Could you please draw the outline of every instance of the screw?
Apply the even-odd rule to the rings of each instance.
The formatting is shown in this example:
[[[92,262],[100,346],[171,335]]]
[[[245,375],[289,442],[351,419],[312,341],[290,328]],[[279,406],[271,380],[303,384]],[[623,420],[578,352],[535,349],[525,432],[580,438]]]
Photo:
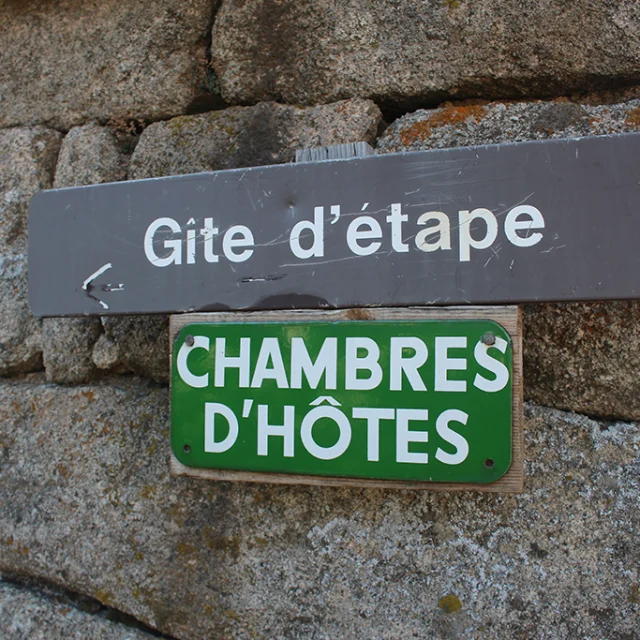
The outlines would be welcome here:
[[[191,335],[187,335],[185,339],[185,344],[187,344],[187,346],[193,346],[194,342],[194,337]]]
[[[487,332],[482,336],[481,340],[484,344],[489,346],[494,345],[496,341],[496,337],[493,333],[489,332]]]
[[[485,467],[490,469],[491,468],[494,466],[494,460],[492,459],[486,459],[484,463]]]
[[[191,453],[191,447],[187,444],[185,445],[184,445],[183,449],[186,455]]]

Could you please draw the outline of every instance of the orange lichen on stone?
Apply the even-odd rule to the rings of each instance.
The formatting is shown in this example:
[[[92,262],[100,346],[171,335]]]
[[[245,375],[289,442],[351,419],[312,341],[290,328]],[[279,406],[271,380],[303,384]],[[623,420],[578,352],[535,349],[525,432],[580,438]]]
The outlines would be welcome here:
[[[636,129],[640,128],[640,107],[638,107],[628,112],[625,120],[625,124],[630,127],[632,127]]]
[[[400,134],[400,141],[404,146],[408,146],[416,142],[423,142],[427,140],[435,128],[441,127],[447,125],[460,125],[471,119],[478,123],[486,114],[486,106],[475,104],[474,105],[446,106],[436,111],[430,116],[423,120],[414,123],[405,129]]]
[[[62,464],[56,464],[56,469],[60,475],[66,479],[70,478],[71,477],[72,473],[69,469],[69,468]]]
[[[350,109],[350,105],[349,101],[343,101],[337,105],[335,109],[338,113],[340,113],[344,115],[348,115]]]

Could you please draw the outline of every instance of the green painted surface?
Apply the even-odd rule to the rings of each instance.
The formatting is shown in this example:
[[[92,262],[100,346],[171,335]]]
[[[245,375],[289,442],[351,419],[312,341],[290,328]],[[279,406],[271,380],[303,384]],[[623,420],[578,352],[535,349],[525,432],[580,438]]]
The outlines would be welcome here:
[[[175,341],[172,368],[171,443],[176,458],[189,467],[332,476],[443,482],[490,483],[503,476],[511,464],[512,376],[512,348],[508,333],[495,322],[482,320],[448,321],[382,321],[190,324],[182,329]]]

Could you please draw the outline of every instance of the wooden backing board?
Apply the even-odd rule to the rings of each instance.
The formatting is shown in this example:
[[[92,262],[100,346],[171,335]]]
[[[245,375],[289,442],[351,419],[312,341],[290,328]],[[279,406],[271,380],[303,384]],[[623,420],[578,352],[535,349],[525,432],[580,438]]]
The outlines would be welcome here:
[[[190,468],[180,463],[171,452],[170,468],[171,476],[186,476],[209,480],[311,485],[317,486],[386,488],[445,491],[469,491],[515,493],[523,491],[524,462],[523,447],[523,423],[522,316],[519,306],[466,306],[456,307],[362,308],[325,311],[276,311],[232,313],[226,312],[184,314],[170,316],[170,328],[171,346],[182,327],[191,323],[250,322],[314,322],[364,320],[462,320],[486,319],[492,320],[503,326],[511,336],[513,351],[513,379],[512,463],[506,474],[496,482],[488,484],[442,483],[316,476],[275,473]]]

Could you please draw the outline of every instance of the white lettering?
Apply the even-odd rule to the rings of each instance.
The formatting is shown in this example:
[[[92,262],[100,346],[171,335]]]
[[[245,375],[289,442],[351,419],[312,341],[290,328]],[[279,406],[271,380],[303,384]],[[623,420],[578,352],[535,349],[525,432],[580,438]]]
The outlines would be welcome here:
[[[274,337],[267,337],[263,339],[251,384],[251,388],[261,388],[263,381],[267,379],[271,379],[275,380],[278,388],[288,388],[288,384],[284,364],[279,345],[278,339]],[[268,367],[270,360],[274,366]]]
[[[345,378],[345,389],[370,390],[376,388],[382,380],[382,370],[378,362],[380,355],[380,351],[378,346],[375,341],[370,338],[364,337],[352,337],[346,339]],[[357,373],[362,370],[366,370],[370,372],[369,378],[358,378]],[[358,357],[358,350],[363,350],[367,353],[362,357]]]
[[[395,416],[395,410],[391,408],[378,408],[354,407],[352,414],[354,419],[367,419],[367,460],[373,462],[379,462],[379,424],[380,420],[392,420]]]
[[[186,235],[186,250],[187,264],[195,264],[196,256],[196,230],[192,229],[188,229]]]
[[[451,241],[450,222],[447,215],[438,211],[431,211],[423,214],[417,220],[417,225],[425,225],[432,220],[436,220],[437,224],[420,231],[417,233],[415,241],[416,247],[423,252],[430,252],[438,250],[451,250]],[[429,237],[438,234],[438,237],[434,240],[428,241]]]
[[[215,387],[223,387],[225,384],[225,372],[227,368],[235,368],[239,369],[239,387],[249,387],[250,363],[250,338],[240,338],[240,356],[235,357],[226,355],[226,338],[218,337],[215,342]]]
[[[249,259],[254,253],[254,249],[248,249],[238,252],[233,250],[239,248],[253,246],[254,242],[253,233],[245,226],[241,225],[237,225],[229,228],[226,232],[223,238],[223,251],[226,258],[232,262],[243,262]]]
[[[295,406],[284,405],[284,425],[272,425],[268,423],[268,413],[269,407],[266,405],[258,405],[258,456],[268,456],[268,437],[283,437],[283,453],[284,457],[294,457],[294,430]]]
[[[454,409],[450,409],[443,412],[438,418],[436,422],[436,429],[439,436],[448,443],[452,445],[456,448],[456,452],[452,454],[446,452],[440,448],[437,449],[435,455],[436,459],[445,464],[452,465],[456,465],[461,463],[467,458],[469,451],[468,441],[461,435],[449,427],[449,423],[455,421],[463,425],[467,425],[468,414],[462,411]]]
[[[324,257],[324,207],[314,207],[314,221],[300,221],[292,228],[289,241],[291,249],[295,256],[301,259],[307,259],[313,257]],[[306,249],[302,248],[300,241],[302,234],[304,230],[309,230],[313,236],[313,241],[310,248]]]
[[[303,371],[311,389],[316,389],[323,374],[325,375],[324,389],[336,389],[337,381],[337,338],[331,337],[325,339],[314,364],[310,359],[303,337],[292,337],[291,342],[291,389],[302,389],[302,377]]]
[[[354,219],[350,224],[348,228],[346,237],[349,248],[354,254],[362,256],[370,255],[376,252],[381,246],[381,242],[370,242],[367,246],[360,245],[360,240],[376,240],[382,238],[382,232],[379,224],[372,216],[361,216]],[[361,229],[361,227],[368,227],[368,229]]]
[[[450,358],[448,355],[448,349],[457,349],[466,348],[467,344],[467,338],[463,336],[461,337],[436,337],[435,342],[435,391],[466,392],[466,380],[452,380],[448,379],[448,371],[462,370],[466,370],[467,366],[467,362],[465,358]]]
[[[533,229],[541,229],[545,227],[544,219],[540,211],[535,207],[528,205],[519,205],[511,210],[506,217],[504,226],[505,234],[511,243],[519,247],[529,247],[538,243],[544,235],[540,233],[528,233]],[[518,230],[526,230],[527,233],[523,236],[518,234]],[[518,219],[522,216],[526,216],[528,219]]]
[[[428,356],[428,351],[424,342],[420,339],[416,337],[392,337],[390,343],[390,390],[402,390],[402,373],[404,373],[411,386],[414,391],[426,391],[426,388],[418,370],[426,361]],[[403,357],[403,349],[409,349],[413,350],[413,355],[409,357]]]
[[[470,249],[486,249],[493,243],[497,236],[498,227],[496,219],[492,212],[487,209],[479,208],[470,212],[465,210],[459,211],[459,253],[461,262],[465,262],[470,260]],[[475,241],[471,234],[471,223],[475,220],[483,220],[486,225],[486,232],[484,238]]]
[[[208,453],[221,453],[226,451],[231,448],[237,439],[239,430],[237,418],[231,409],[225,405],[218,403],[213,403],[205,402],[205,428],[204,451]],[[215,415],[222,415],[226,420],[228,424],[228,435],[222,440],[216,443],[215,436]]]
[[[392,247],[395,252],[409,252],[409,246],[402,242],[402,223],[408,221],[408,216],[401,213],[401,204],[397,203],[391,205],[391,214],[386,217],[386,221],[391,224]]]
[[[494,345],[486,345],[480,340],[476,345],[474,351],[474,355],[477,362],[480,366],[494,374],[495,378],[491,381],[477,373],[474,380],[474,386],[486,392],[496,392],[502,390],[507,384],[509,380],[509,372],[506,366],[498,360],[492,357],[489,353],[489,348],[497,348],[503,355],[506,351],[508,344],[503,338],[497,337]]]
[[[351,440],[351,427],[349,421],[343,412],[334,407],[320,406],[311,410],[305,417],[302,422],[301,429],[301,438],[304,446],[311,455],[322,460],[329,460],[337,458],[345,452],[349,445]],[[313,437],[313,428],[316,422],[324,418],[332,420],[337,424],[340,433],[337,442],[333,445],[329,447],[324,447],[317,444]]]
[[[204,218],[204,225],[200,232],[200,233],[204,238],[204,254],[205,260],[209,263],[216,263],[219,261],[219,257],[214,253],[213,246],[213,238],[218,234],[219,230],[218,228],[213,226],[213,218]]]
[[[428,442],[428,431],[413,431],[409,429],[409,421],[428,421],[428,410],[408,409],[397,409],[396,432],[396,461],[404,463],[423,464],[428,464],[428,453],[409,452],[409,443],[414,442],[419,442],[424,443]]]
[[[188,355],[195,349],[200,348],[209,350],[210,346],[209,338],[202,336],[195,336],[193,344],[190,346],[183,342],[178,352],[177,359],[177,366],[178,372],[181,378],[185,383],[194,388],[204,388],[208,386],[209,378],[208,373],[200,375],[195,375],[188,369]]]
[[[146,257],[154,266],[163,267],[167,266],[173,263],[180,265],[182,262],[182,247],[180,239],[165,240],[163,244],[164,248],[172,250],[167,257],[161,258],[156,254],[153,246],[155,235],[160,228],[167,227],[174,233],[179,233],[181,230],[180,226],[174,219],[167,217],[159,218],[152,222],[145,233],[144,242],[144,249]]]

